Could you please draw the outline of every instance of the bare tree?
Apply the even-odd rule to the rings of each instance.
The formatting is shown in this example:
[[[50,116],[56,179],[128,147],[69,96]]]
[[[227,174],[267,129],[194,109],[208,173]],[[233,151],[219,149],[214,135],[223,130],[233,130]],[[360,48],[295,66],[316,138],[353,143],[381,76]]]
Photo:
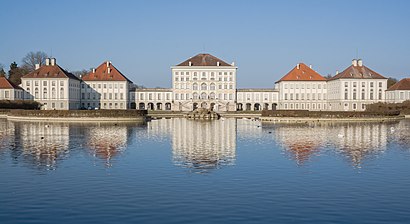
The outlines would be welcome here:
[[[41,51],[36,51],[38,52],[29,52],[22,60],[22,67],[26,70],[30,72],[35,70],[35,65],[37,64],[44,65],[45,63],[46,58],[48,57],[47,54]]]

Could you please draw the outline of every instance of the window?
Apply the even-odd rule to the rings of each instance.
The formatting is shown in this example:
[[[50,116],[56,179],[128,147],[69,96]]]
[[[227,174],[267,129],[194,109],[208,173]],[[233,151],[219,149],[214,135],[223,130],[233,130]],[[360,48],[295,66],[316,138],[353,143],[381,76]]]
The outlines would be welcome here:
[[[194,92],[196,93],[193,93],[193,99],[198,99],[198,93]]]
[[[379,86],[381,89],[382,85],[382,82],[379,82]]]
[[[344,99],[347,100],[348,98],[348,91],[349,90],[345,89],[345,95]]]
[[[46,99],[47,99],[47,88],[44,88],[43,91],[43,98]]]
[[[215,90],[215,85],[216,84],[212,83],[210,85],[210,90]]]
[[[60,81],[60,86],[64,86],[64,81]]]
[[[284,98],[286,101],[288,99],[288,95],[289,94],[285,93]]]
[[[117,100],[118,98],[118,93],[114,93],[114,99]]]
[[[366,90],[362,89],[361,98],[363,101],[365,98],[365,91]]]
[[[355,88],[353,91],[353,100],[356,100],[357,92],[357,91]]]
[[[374,87],[374,83],[372,82],[370,82],[370,87]]]
[[[28,81],[26,81],[26,86],[30,86],[30,82]]]
[[[202,83],[201,86],[201,90],[207,90],[207,85],[204,83]]]
[[[81,96],[82,99],[85,99],[85,93],[82,93]]]
[[[192,89],[194,90],[198,90],[198,84],[196,83],[194,83]]]
[[[8,90],[6,90],[5,93],[5,98],[9,98],[10,96],[8,95],[10,95]]]
[[[345,82],[345,87],[348,87],[348,82]]]
[[[380,101],[382,98],[382,91],[383,90],[379,89],[378,98]]]
[[[112,100],[112,93],[109,93],[109,99]]]
[[[201,93],[201,99],[207,99],[207,97],[206,93]]]
[[[51,97],[52,99],[56,99],[56,89],[53,87],[51,92],[52,96]]]
[[[372,88],[370,91],[370,100],[374,100],[373,99],[374,92]]]
[[[365,87],[365,82],[362,82],[362,87]]]
[[[35,86],[38,86],[39,85],[38,81],[35,81]]]
[[[357,83],[355,82],[353,82],[353,87],[357,87]]]

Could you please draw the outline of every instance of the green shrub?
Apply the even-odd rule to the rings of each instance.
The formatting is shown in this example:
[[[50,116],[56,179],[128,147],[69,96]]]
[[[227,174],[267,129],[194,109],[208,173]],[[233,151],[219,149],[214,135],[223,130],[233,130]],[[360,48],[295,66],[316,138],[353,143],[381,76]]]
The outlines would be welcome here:
[[[0,109],[16,109],[33,110],[37,110],[39,109],[41,105],[38,102],[34,101],[12,100],[14,101],[8,100],[0,100]]]

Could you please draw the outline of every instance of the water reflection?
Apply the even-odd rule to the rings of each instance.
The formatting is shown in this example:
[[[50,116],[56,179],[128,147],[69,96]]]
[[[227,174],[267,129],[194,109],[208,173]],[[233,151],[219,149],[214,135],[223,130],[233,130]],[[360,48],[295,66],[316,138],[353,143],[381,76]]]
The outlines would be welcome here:
[[[167,131],[171,136],[172,144],[173,160],[175,165],[185,167],[189,169],[193,172],[207,172],[210,170],[219,168],[223,166],[233,165],[235,160],[236,138],[236,119],[228,119],[221,121],[209,121],[205,122],[189,120],[180,118],[175,119],[152,121],[149,125],[148,130],[154,134],[158,134],[158,130]]]
[[[322,155],[336,155],[347,160],[355,167],[361,167],[366,160],[383,153],[388,149],[390,143],[408,150],[410,143],[410,120],[387,123],[335,123],[327,122],[311,124],[286,124],[262,125],[257,121],[249,119],[227,119],[207,122],[193,121],[180,118],[155,120],[143,126],[134,124],[73,124],[38,122],[12,122],[5,120],[0,120],[0,159],[8,155],[15,161],[33,165],[41,169],[55,169],[59,163],[75,152],[84,153],[96,159],[109,167],[113,165],[113,161],[126,150],[135,149],[144,144],[156,147],[155,144],[163,143],[171,148],[173,164],[186,168],[190,171],[197,173],[208,172],[212,170],[235,164],[237,137],[244,143],[256,147],[260,145],[271,145],[274,150],[276,145],[283,151],[285,156],[300,166],[310,163],[312,159]]]
[[[97,126],[85,127],[85,134],[84,132],[85,139],[85,145],[91,154],[93,156],[104,160],[107,166],[112,166],[111,159],[121,153],[127,147],[129,126],[123,125],[102,124]]]
[[[67,124],[59,123],[45,123],[41,122],[35,123],[23,123],[18,122],[16,125],[16,131],[17,133],[15,141],[18,150],[15,150],[15,158],[21,158],[28,163],[35,164],[37,167],[49,169],[54,169],[57,165],[57,161],[63,160],[68,155],[69,149],[70,128]],[[20,152],[21,154],[17,156]]]
[[[320,150],[328,150],[330,149],[346,158],[356,167],[360,167],[362,162],[367,158],[385,151],[387,146],[387,141],[390,128],[398,126],[400,122],[386,123],[342,123],[322,122],[324,123],[289,125],[274,125],[274,138],[296,162],[299,165],[303,165],[306,161],[310,160],[313,155],[320,155]]]

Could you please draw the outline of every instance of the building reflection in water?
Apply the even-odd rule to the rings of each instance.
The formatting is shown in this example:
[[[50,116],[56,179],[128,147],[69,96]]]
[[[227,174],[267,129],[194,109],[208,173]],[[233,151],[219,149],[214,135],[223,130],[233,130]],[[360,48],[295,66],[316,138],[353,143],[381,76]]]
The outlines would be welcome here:
[[[234,164],[235,159],[236,141],[236,119],[226,119],[222,121],[199,121],[177,118],[176,119],[152,121],[147,125],[152,134],[158,135],[159,130],[167,130],[171,136],[172,142],[173,161],[175,165],[185,167],[196,173],[208,172],[209,170],[221,168],[221,167]]]
[[[308,125],[301,125],[288,124],[284,125],[276,125],[273,134],[276,142],[284,149],[286,153],[291,159],[295,160],[298,165],[302,165],[311,158],[311,156],[319,152],[321,147],[327,139],[327,128],[321,127],[312,127]]]
[[[107,166],[111,166],[111,159],[121,153],[127,147],[128,141],[128,133],[129,127],[124,124],[119,125],[107,124],[103,124],[99,125],[96,125],[84,127],[85,133],[84,132],[85,140],[85,145],[93,157],[105,160]]]
[[[372,156],[385,151],[387,144],[388,128],[399,123],[341,123],[321,122],[323,123],[309,124],[287,125],[275,125],[274,130],[274,135],[275,141],[282,145],[285,150],[292,155],[293,159],[300,165],[307,161],[314,155],[320,155],[320,150],[328,149],[332,149],[339,153],[350,160],[354,166],[359,167],[365,158]]]
[[[20,155],[24,160],[36,165],[38,168],[55,169],[58,161],[64,159],[68,155],[69,149],[69,128],[68,124],[58,123],[49,123],[37,122],[35,123],[25,122],[14,123],[17,127],[19,135],[16,136],[16,140],[20,145],[22,155]],[[18,149],[17,151],[14,153],[18,153]]]

